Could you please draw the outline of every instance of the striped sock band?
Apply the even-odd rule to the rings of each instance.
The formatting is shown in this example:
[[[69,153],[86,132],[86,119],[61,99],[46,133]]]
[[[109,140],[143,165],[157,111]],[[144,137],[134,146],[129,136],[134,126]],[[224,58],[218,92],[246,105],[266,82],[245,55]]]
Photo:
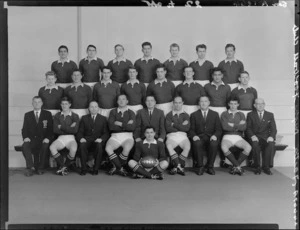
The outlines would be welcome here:
[[[176,154],[174,154],[171,156],[171,160],[173,160],[177,158],[178,158],[178,154],[174,153]]]
[[[126,161],[128,157],[124,155],[123,154],[122,152],[119,156],[121,160]]]
[[[58,158],[60,155],[61,157],[60,153],[57,152],[57,153],[53,155],[54,158]]]
[[[138,164],[132,169],[135,173],[136,171],[140,166]]]
[[[186,160],[186,157],[182,155],[180,155],[179,158],[184,161]]]
[[[114,153],[108,157],[110,158],[108,159],[112,160],[118,156]]]

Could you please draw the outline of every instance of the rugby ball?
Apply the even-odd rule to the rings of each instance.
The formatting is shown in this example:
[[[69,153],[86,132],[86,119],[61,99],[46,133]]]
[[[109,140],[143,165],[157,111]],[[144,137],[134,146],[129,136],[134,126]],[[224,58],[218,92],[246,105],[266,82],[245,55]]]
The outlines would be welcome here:
[[[147,157],[143,157],[140,161],[141,165],[145,168],[151,168],[155,166],[157,162],[155,158],[151,156],[145,156]]]

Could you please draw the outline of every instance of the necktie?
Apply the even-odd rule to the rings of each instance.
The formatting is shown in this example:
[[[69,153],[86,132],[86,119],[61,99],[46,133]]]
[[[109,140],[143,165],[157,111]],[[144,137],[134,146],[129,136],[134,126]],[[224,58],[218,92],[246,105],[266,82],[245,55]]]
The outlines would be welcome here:
[[[261,113],[260,111],[259,116],[260,121],[262,121],[263,116],[262,118],[262,111]]]
[[[94,124],[95,122],[95,117],[97,116],[93,115],[93,119],[92,117],[93,121]]]
[[[151,121],[152,116],[152,112],[150,111],[149,110],[149,115]]]
[[[38,113],[37,111],[35,114],[35,119],[37,124],[39,120]]]
[[[204,116],[203,116],[205,123],[206,121],[206,111],[204,111]]]

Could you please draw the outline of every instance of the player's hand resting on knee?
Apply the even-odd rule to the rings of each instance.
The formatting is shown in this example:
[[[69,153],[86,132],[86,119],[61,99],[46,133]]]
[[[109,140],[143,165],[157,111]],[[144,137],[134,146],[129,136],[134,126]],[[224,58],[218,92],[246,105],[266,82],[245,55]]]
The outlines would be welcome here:
[[[29,142],[32,141],[28,138],[25,138],[24,141],[25,142]]]
[[[211,135],[210,141],[216,141],[217,139],[217,138],[214,134],[212,137]]]
[[[196,141],[201,139],[197,136],[194,136],[193,139],[193,141]]]
[[[95,141],[95,142],[100,143],[102,142],[102,139],[101,138],[97,138]]]
[[[49,143],[49,139],[47,138],[46,137],[43,141],[43,143]]]
[[[86,141],[86,139],[85,138],[81,138],[80,141],[80,143],[85,143]]]
[[[257,135],[256,137],[255,135],[251,137],[252,142],[257,141],[258,142],[259,141],[257,137]]]
[[[273,142],[274,141],[273,137],[268,137],[267,142]]]

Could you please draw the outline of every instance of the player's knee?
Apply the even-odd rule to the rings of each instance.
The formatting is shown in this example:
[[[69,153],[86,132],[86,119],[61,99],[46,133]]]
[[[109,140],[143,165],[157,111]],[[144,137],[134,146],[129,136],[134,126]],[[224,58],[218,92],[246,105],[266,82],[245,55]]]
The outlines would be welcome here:
[[[137,162],[135,160],[131,160],[128,162],[128,166],[132,169],[137,165]]]
[[[250,153],[252,148],[250,144],[247,143],[245,146],[244,151],[245,155],[247,155],[247,157]]]
[[[166,170],[169,164],[166,160],[162,160],[164,161],[161,161],[159,165],[160,165],[161,169],[165,170],[165,168]]]
[[[51,144],[49,148],[52,155],[56,154],[57,150],[57,148],[54,143],[52,144]]]

